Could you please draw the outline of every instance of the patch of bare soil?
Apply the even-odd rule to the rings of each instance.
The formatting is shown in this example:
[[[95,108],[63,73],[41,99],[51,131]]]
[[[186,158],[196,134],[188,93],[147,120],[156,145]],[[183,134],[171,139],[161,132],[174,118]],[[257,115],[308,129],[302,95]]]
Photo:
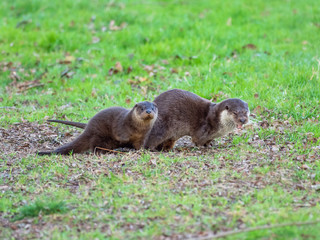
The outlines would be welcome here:
[[[78,130],[66,131],[66,128],[62,133],[61,129],[49,124],[39,124],[35,122],[25,122],[11,125],[6,129],[4,128],[0,128],[0,136],[1,140],[0,145],[0,156],[5,159],[18,159],[27,156],[31,154],[36,154],[36,151],[53,149],[60,145],[64,144],[74,138],[74,136],[77,136]]]

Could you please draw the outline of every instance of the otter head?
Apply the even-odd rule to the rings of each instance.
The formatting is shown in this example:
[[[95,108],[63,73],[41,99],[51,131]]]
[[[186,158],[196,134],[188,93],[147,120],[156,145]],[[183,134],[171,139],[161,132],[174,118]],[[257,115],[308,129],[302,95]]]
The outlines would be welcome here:
[[[220,123],[231,128],[235,128],[236,127],[240,129],[241,129],[244,124],[248,123],[250,111],[248,107],[248,104],[240,99],[234,98],[222,101],[220,104],[219,102],[220,118]]]
[[[144,121],[154,120],[157,118],[158,114],[158,109],[156,104],[151,102],[145,101],[144,102],[140,102],[135,105],[134,107],[134,111],[136,118],[141,120]]]

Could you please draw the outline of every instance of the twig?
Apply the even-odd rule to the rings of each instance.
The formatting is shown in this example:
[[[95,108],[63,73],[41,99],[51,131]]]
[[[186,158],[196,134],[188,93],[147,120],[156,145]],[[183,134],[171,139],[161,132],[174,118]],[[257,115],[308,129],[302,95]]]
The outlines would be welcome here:
[[[268,229],[284,227],[289,226],[295,226],[312,225],[320,223],[320,218],[319,220],[303,222],[299,222],[287,223],[270,225],[266,225],[248,228],[237,230],[233,230],[219,233],[215,234],[209,234],[208,236],[195,238],[190,238],[188,239],[196,240],[200,240],[215,239],[225,237],[242,233],[254,231],[259,230],[264,230]]]
[[[4,106],[5,107],[0,107],[2,109],[18,109],[16,107]]]
[[[125,154],[127,153],[113,150],[100,147],[95,147],[94,154],[96,151],[96,149],[99,149],[111,152]]]
[[[31,85],[19,90],[18,92],[22,92],[28,90],[32,88],[41,87],[45,85],[41,83],[37,84]]]

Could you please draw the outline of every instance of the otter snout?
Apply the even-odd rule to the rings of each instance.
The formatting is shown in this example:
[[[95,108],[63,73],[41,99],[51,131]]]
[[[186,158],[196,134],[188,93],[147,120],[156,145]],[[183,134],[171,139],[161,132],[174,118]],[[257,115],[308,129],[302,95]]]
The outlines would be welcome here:
[[[248,122],[248,117],[246,116],[240,117],[240,115],[236,121],[237,128],[239,129],[243,128],[241,127]]]
[[[247,120],[247,118],[242,118],[238,120],[243,124],[245,124]]]
[[[149,109],[147,109],[146,112],[147,114],[151,114],[152,111]]]

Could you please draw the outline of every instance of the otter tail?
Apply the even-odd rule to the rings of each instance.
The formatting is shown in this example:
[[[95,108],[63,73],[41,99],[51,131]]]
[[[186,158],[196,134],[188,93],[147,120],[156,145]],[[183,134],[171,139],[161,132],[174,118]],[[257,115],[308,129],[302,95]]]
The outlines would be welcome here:
[[[85,129],[87,124],[78,122],[67,121],[61,120],[47,120],[47,122],[52,122],[61,123],[63,124],[72,126],[80,128]]]
[[[90,143],[90,137],[86,134],[84,133],[80,135],[80,136],[70,143],[68,143],[52,151],[41,152],[37,152],[37,153],[39,156],[48,155],[58,154],[59,155],[68,155],[76,153],[80,153],[88,150],[91,148]]]

